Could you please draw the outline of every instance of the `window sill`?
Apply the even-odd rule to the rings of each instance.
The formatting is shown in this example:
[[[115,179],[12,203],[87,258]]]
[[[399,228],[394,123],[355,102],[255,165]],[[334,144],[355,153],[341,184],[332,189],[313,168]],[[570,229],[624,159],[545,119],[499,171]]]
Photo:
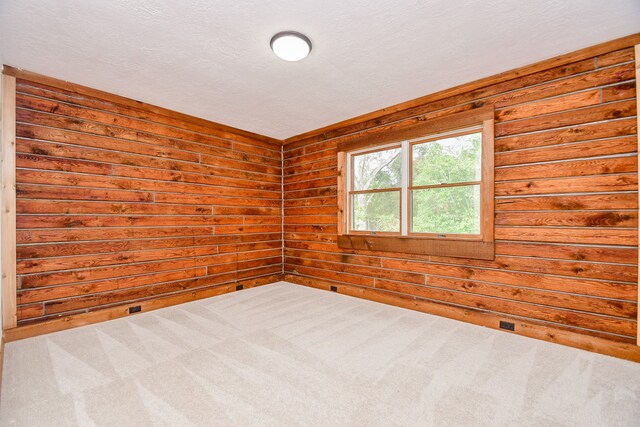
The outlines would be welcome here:
[[[495,256],[495,247],[494,242],[486,242],[475,240],[462,239],[417,237],[362,235],[338,235],[338,247],[344,249],[378,251],[452,257],[473,259],[494,260]]]

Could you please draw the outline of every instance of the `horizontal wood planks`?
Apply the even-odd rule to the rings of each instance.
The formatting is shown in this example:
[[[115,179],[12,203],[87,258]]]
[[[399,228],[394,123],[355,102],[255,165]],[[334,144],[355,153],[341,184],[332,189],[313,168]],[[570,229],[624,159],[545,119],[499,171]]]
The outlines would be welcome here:
[[[636,343],[638,307],[638,182],[636,82],[632,36],[625,44],[612,44],[608,51],[601,46],[590,56],[583,52],[573,60],[494,80],[462,90],[452,91],[449,96],[424,97],[422,102],[406,103],[404,108],[393,108],[288,140],[284,148],[284,208],[285,272],[289,281],[324,288],[334,285],[352,295],[414,307],[460,319],[482,319],[481,324],[496,327],[500,318],[515,319],[542,339],[571,342],[581,335],[622,346]],[[495,106],[495,257],[493,261],[339,249],[337,243],[337,148],[352,141],[382,138],[385,133],[396,133],[419,122],[488,106]],[[538,332],[544,330],[561,331],[555,339]],[[606,345],[598,350],[607,353]],[[581,348],[590,347],[582,341]]]
[[[133,304],[122,304],[109,307],[87,312],[57,317],[45,321],[33,322],[14,328],[6,330],[4,336],[4,341],[9,342],[54,332],[114,319],[129,316],[129,307]],[[145,312],[197,300],[212,297],[223,294],[237,291],[240,284],[242,289],[246,289],[272,283],[281,279],[281,273],[276,275],[262,276],[251,279],[244,279],[231,283],[195,289],[189,291],[153,297],[134,303],[140,306],[140,312]]]
[[[8,341],[126,315],[133,302],[147,310],[233,291],[237,282],[247,287],[262,285],[284,277],[295,283],[327,289],[334,285],[342,293],[495,327],[502,318],[516,323],[516,333],[639,361],[636,343],[638,330],[638,127],[634,47],[640,36],[636,35],[405,103],[288,140],[284,149],[274,140],[42,76],[9,68],[8,73],[17,78],[16,111],[17,276],[18,328],[7,331]],[[401,133],[418,123],[488,106],[495,108],[495,260],[483,260],[338,248],[337,196],[338,145]]]
[[[90,312],[100,312],[127,304],[155,301],[186,301],[202,295],[211,295],[236,289],[227,284],[236,282],[262,284],[277,280],[282,270],[281,145],[245,132],[176,114],[112,95],[14,70],[17,77],[16,109],[17,251],[17,325],[35,332],[69,324],[51,319],[100,319],[102,315],[82,317]]]

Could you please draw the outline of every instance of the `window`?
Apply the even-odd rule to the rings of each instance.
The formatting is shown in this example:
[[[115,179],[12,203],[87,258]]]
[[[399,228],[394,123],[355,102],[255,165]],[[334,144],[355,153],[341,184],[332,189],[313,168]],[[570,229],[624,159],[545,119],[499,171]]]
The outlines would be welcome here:
[[[364,136],[339,146],[339,246],[344,248],[378,250],[487,259],[494,257],[493,240],[493,108],[484,108],[427,121],[376,137]]]
[[[410,180],[409,195],[410,199],[409,212],[409,233],[417,233],[436,234],[442,237],[452,234],[458,237],[480,237],[481,156],[482,134],[481,129],[474,129],[430,138],[409,144]]]
[[[402,159],[402,150],[399,145],[387,148],[355,154],[350,154],[350,189],[349,193],[350,231],[355,232],[378,233],[399,233],[401,226],[401,209],[403,170],[401,163]]]

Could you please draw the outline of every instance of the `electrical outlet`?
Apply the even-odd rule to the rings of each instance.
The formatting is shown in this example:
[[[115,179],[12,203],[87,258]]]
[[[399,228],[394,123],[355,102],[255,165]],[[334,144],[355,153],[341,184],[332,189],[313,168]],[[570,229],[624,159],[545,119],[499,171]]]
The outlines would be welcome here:
[[[129,314],[132,314],[137,313],[141,311],[141,307],[142,306],[139,305],[135,306],[129,307]]]
[[[243,289],[243,285],[237,285],[236,287],[236,291],[242,290]]]
[[[512,331],[515,331],[515,324],[511,322],[501,321],[500,320],[500,325],[499,325],[501,329]]]
[[[332,292],[337,292],[337,287],[335,286],[331,286],[330,289]]]

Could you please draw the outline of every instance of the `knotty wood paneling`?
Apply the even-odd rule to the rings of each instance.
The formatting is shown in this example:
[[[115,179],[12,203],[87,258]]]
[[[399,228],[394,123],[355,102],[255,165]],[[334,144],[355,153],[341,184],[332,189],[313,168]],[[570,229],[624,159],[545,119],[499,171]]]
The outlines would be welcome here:
[[[640,361],[636,345],[638,304],[638,250],[637,103],[633,45],[640,41],[638,34],[417,99],[289,139],[282,150],[279,141],[9,67],[7,73],[17,78],[16,111],[17,244],[18,328],[6,330],[6,339],[12,340],[126,315],[129,304],[141,304],[144,311],[233,291],[237,285],[257,286],[281,279],[283,264],[286,280],[351,295],[441,315],[495,328],[501,318],[515,322],[517,333]],[[422,121],[489,106],[495,108],[495,260],[484,260],[338,249],[337,242],[337,145],[406,129]]]
[[[88,312],[121,313],[120,305],[138,303],[147,308],[233,291],[237,282],[247,287],[273,282],[280,276],[282,267],[281,144],[273,140],[74,85],[41,77],[28,80],[29,73],[18,75],[16,93],[17,267],[17,326],[30,327],[33,334],[59,327],[57,323],[40,324],[60,317],[83,323]],[[102,319],[113,314],[98,315],[87,319]]]
[[[562,64],[541,66],[484,81],[403,104],[285,141],[283,169],[285,269],[287,281],[328,289],[335,285],[340,292],[404,306],[496,327],[499,319],[510,319],[517,324],[516,332],[541,337],[541,330],[563,331],[544,336],[553,342],[558,337],[594,349],[574,336],[587,336],[595,342],[615,342],[621,345],[636,343],[638,306],[638,181],[636,101],[633,37],[624,43],[612,43],[609,50],[600,45],[591,56],[581,53],[562,57]],[[495,106],[495,261],[339,249],[337,245],[337,147],[350,141],[375,140],[390,132],[395,134],[419,122],[490,105]],[[598,344],[599,351],[606,352],[609,347]]]

